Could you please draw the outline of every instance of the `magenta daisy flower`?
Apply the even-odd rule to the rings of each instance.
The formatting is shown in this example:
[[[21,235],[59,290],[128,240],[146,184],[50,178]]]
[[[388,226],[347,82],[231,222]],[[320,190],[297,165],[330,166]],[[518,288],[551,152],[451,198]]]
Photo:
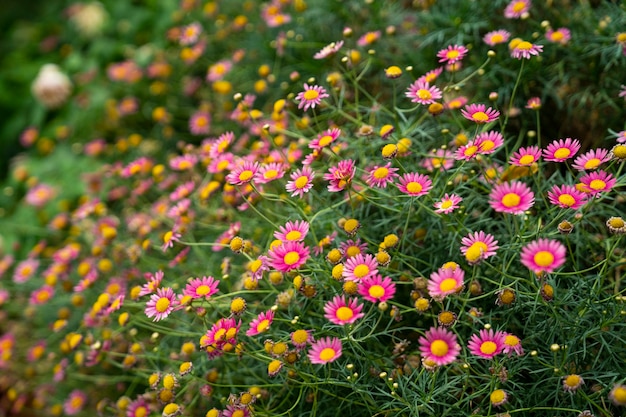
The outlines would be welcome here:
[[[192,115],[189,121],[189,129],[192,135],[205,135],[209,133],[210,129],[211,122],[211,118],[210,113],[203,111],[199,111]]]
[[[344,40],[339,40],[341,41],[333,42],[325,46],[319,51],[313,55],[314,60],[315,59],[323,59],[336,53],[340,50],[344,43]]]
[[[433,103],[437,100],[442,98],[442,93],[440,89],[435,86],[431,86],[428,82],[417,80],[409,86],[408,90],[405,94],[406,97],[410,98],[412,102],[424,105],[428,105]]]
[[[195,44],[202,32],[202,27],[199,22],[194,22],[182,28],[180,34],[179,41],[181,45],[190,45]]]
[[[300,350],[304,349],[307,345],[312,343],[315,341],[311,330],[300,329],[295,331],[290,334],[290,338],[292,343],[296,349]]]
[[[71,416],[77,414],[82,410],[87,403],[88,397],[84,392],[78,389],[74,389],[68,396],[63,405],[63,410],[66,416]]]
[[[174,291],[168,287],[166,288],[159,288],[156,290],[156,294],[152,294],[149,301],[146,304],[145,313],[148,318],[154,317],[153,321],[159,321],[168,317],[168,316],[174,309],[178,305],[178,301],[175,296]]]
[[[517,19],[521,17],[525,13],[529,12],[531,5],[531,0],[512,0],[507,6],[504,11],[504,16],[509,19],[513,19],[513,18]]]
[[[554,185],[548,192],[549,202],[562,208],[578,209],[580,207],[585,204],[587,197],[586,193],[577,189],[574,185]]]
[[[207,168],[207,172],[215,174],[223,172],[227,170],[232,170],[234,167],[234,154],[227,152],[220,155],[211,160],[210,164]]]
[[[534,55],[538,55],[543,49],[542,45],[531,44],[533,43],[527,41],[523,41],[523,40],[515,44],[511,51],[511,55],[513,58],[520,59],[524,58],[529,59]]]
[[[491,154],[493,153],[504,144],[504,140],[502,134],[493,130],[488,132],[484,132],[477,135],[475,141],[479,148],[479,153],[484,154]]]
[[[474,264],[495,255],[498,248],[499,250],[498,241],[493,236],[482,231],[471,233],[461,239],[462,246],[461,247],[461,252],[465,257],[469,264]]]
[[[465,106],[465,108],[461,110],[462,115],[467,119],[474,122],[479,124],[483,124],[491,122],[495,120],[499,117],[500,113],[496,110],[492,109],[491,107],[487,108],[485,104],[471,104]]]
[[[550,273],[565,263],[566,251],[565,246],[556,240],[544,239],[540,239],[530,243],[522,248],[521,255],[521,263],[536,274],[544,273]]]
[[[563,139],[556,140],[549,144],[546,149],[543,150],[543,156],[546,161],[562,162],[572,157],[577,153],[580,148],[580,142],[576,139],[567,138]]]
[[[471,354],[478,356],[485,359],[491,359],[498,354],[502,353],[504,349],[506,336],[504,332],[498,331],[482,329],[477,336],[475,333],[471,337],[467,347]]]
[[[273,162],[271,163],[265,164],[260,167],[256,177],[256,182],[260,184],[265,184],[277,179],[284,177],[286,167],[284,164],[277,162]]]
[[[367,243],[361,241],[360,237],[355,240],[350,239],[346,241],[339,244],[339,248],[342,253],[345,254],[346,258],[350,258],[356,256],[356,255],[365,253],[367,250]]]
[[[325,337],[313,343],[307,355],[312,364],[324,364],[332,362],[342,356],[342,345],[341,340],[335,337]]]
[[[565,28],[559,28],[556,30],[549,28],[546,32],[546,39],[551,42],[560,44],[565,45],[570,41],[571,37],[571,33],[569,29]]]
[[[611,174],[606,172],[602,170],[598,170],[587,174],[580,178],[580,182],[585,186],[585,191],[592,195],[596,195],[602,192],[606,192],[612,189],[616,182],[616,180]]]
[[[522,346],[521,341],[516,335],[509,333],[505,333],[505,337],[504,344],[503,353],[508,354],[514,353],[519,356],[523,355],[524,351]]]
[[[464,160],[468,161],[475,158],[479,153],[479,149],[480,151],[479,145],[476,141],[472,140],[458,148],[455,153],[454,156],[456,160]]]
[[[203,298],[207,299],[214,294],[218,292],[218,286],[220,281],[215,279],[211,276],[199,278],[194,278],[188,283],[183,291],[183,295],[191,297],[192,299]]]
[[[429,71],[425,74],[421,76],[417,79],[417,82],[421,82],[430,83],[434,82],[443,71],[443,67],[439,67],[437,68]]]
[[[309,256],[309,248],[301,242],[297,241],[287,241],[282,244],[274,247],[268,251],[268,262],[271,267],[281,272],[288,272],[297,269],[306,263]]]
[[[361,36],[357,41],[357,45],[362,47],[365,46],[369,45],[373,43],[380,38],[381,34],[381,31],[370,31]]]
[[[456,335],[452,332],[444,328],[431,327],[425,334],[419,338],[419,347],[422,357],[430,361],[434,362],[435,365],[440,366],[446,365],[454,362],[460,353],[461,347],[458,343]]]
[[[427,194],[432,187],[432,182],[427,175],[426,175],[413,172],[402,175],[397,185],[400,191],[405,194],[415,197],[421,196]]]
[[[304,83],[304,91],[297,94],[295,99],[299,102],[298,107],[299,109],[303,108],[305,112],[310,108],[314,108],[321,103],[321,99],[329,97],[326,91],[323,87],[317,85],[313,86],[310,86],[306,83]]]
[[[449,195],[446,193],[442,199],[434,204],[435,209],[436,207],[435,213],[446,214],[450,213],[459,207],[459,203],[463,200],[459,195],[453,194]]]
[[[443,300],[446,296],[460,292],[464,286],[464,272],[457,264],[452,266],[444,266],[440,268],[435,272],[431,273],[427,286],[428,292],[432,298],[438,301]]]
[[[497,212],[516,214],[521,214],[534,205],[534,194],[526,184],[518,181],[512,181],[509,183],[505,183],[497,185],[491,190],[489,205]]]
[[[521,148],[516,152],[512,155],[509,161],[512,165],[519,166],[529,166],[538,161],[541,155],[541,149],[537,146],[528,146],[530,147]]]
[[[255,260],[248,263],[247,268],[251,275],[249,276],[254,280],[258,280],[262,278],[263,272],[269,270],[268,260],[267,256],[261,255]]]
[[[246,332],[246,336],[254,336],[262,333],[268,330],[271,325],[274,318],[274,311],[269,310],[259,314],[250,324],[250,328]]]
[[[577,157],[572,165],[572,167],[580,171],[589,170],[594,170],[598,168],[602,163],[610,161],[609,151],[606,149],[597,148],[599,149],[593,149]]]
[[[490,46],[494,46],[498,44],[504,43],[508,41],[510,37],[510,32],[500,29],[502,30],[497,30],[489,32],[483,36],[483,40],[486,44]]]
[[[215,82],[220,80],[224,78],[224,76],[228,74],[231,70],[233,66],[233,62],[228,59],[223,59],[213,64],[208,68],[206,77],[207,81],[211,82]]]
[[[374,303],[387,301],[393,297],[396,291],[396,286],[392,279],[388,277],[382,277],[379,273],[361,280],[358,285],[358,293],[366,300]]]
[[[244,163],[239,165],[226,176],[226,181],[233,185],[242,185],[251,182],[255,177],[259,168],[259,163],[257,162],[245,161]]]
[[[359,281],[372,276],[378,273],[378,264],[375,257],[370,254],[363,255],[360,253],[347,259],[344,265],[342,274],[345,279],[351,281]]]
[[[284,242],[289,241],[303,241],[307,234],[309,230],[309,222],[301,220],[303,221],[289,221],[283,226],[279,226],[279,231],[274,233],[274,237]]]
[[[352,160],[342,160],[337,165],[330,168],[328,173],[324,174],[324,179],[329,181],[328,190],[330,192],[337,192],[342,191],[348,187],[354,176],[356,169],[355,162]]]
[[[538,97],[532,97],[527,100],[527,103],[525,107],[525,108],[533,110],[538,110],[542,107],[542,102],[540,98]]]
[[[319,134],[316,139],[312,140],[307,146],[312,149],[320,150],[331,145],[341,134],[341,130],[337,128],[333,128],[325,131]]]
[[[332,300],[325,304],[324,309],[324,317],[334,324],[341,325],[352,324],[357,320],[365,315],[362,311],[363,305],[358,303],[357,298],[350,298],[346,301],[345,296],[336,295]]]
[[[366,176],[365,180],[368,186],[373,187],[386,188],[387,184],[399,175],[395,172],[398,172],[398,168],[391,168],[391,162],[390,162],[383,166],[376,166],[366,169]]]
[[[237,344],[236,340],[237,334],[241,326],[241,321],[237,321],[234,317],[229,317],[220,319],[215,323],[212,326],[202,337],[200,343],[200,347],[204,349],[205,348],[212,345],[220,349],[226,344]]]
[[[459,45],[451,45],[446,48],[438,51],[437,56],[440,63],[453,64],[457,62],[462,60],[469,50],[465,46]]]
[[[290,175],[291,181],[288,181],[286,185],[286,191],[291,192],[291,196],[299,196],[301,199],[313,186],[313,179],[315,175],[314,171],[308,166],[304,166],[303,168],[297,170]]]

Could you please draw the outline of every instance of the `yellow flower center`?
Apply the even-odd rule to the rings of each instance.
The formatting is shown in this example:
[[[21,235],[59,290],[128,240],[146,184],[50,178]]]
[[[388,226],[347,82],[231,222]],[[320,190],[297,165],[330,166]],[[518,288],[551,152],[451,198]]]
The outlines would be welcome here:
[[[440,283],[439,288],[442,292],[447,292],[455,290],[457,287],[457,281],[453,278],[446,278]]]
[[[166,312],[165,311],[169,308],[171,303],[169,299],[164,297],[162,297],[156,302],[155,307],[155,309],[160,313]]]
[[[227,160],[221,160],[217,165],[217,171],[220,172],[224,170],[228,167],[229,163],[229,161]]]
[[[354,245],[352,245],[346,249],[346,255],[349,259],[349,257],[353,257],[361,253],[361,251],[359,247]]]
[[[473,114],[472,113],[472,118],[474,121],[481,122],[485,122],[489,120],[489,117],[485,112],[479,111]]]
[[[319,355],[319,359],[323,361],[328,361],[332,359],[336,354],[336,352],[333,348],[327,347],[322,350]]]
[[[491,38],[491,42],[494,43],[500,43],[504,42],[504,37],[500,34],[494,34]]]
[[[454,50],[451,50],[447,51],[446,56],[449,59],[453,59],[457,58],[460,54],[458,50],[452,49]]]
[[[270,325],[270,321],[266,319],[264,319],[258,324],[256,329],[258,332],[262,332],[268,329]]]
[[[292,338],[293,341],[298,344],[302,344],[305,343],[308,339],[308,333],[304,330],[298,330],[293,333]]]
[[[532,155],[524,155],[519,159],[519,163],[522,165],[529,165],[533,163],[535,161],[535,157]]]
[[[268,170],[264,172],[263,177],[264,175],[264,179],[273,179],[277,177],[278,173],[278,171],[274,169],[268,169]]]
[[[211,288],[207,285],[201,285],[196,288],[196,294],[200,296],[204,296],[208,294],[211,290]]]
[[[551,40],[557,42],[561,41],[564,37],[563,33],[559,31],[558,31],[551,33]]]
[[[145,406],[139,406],[139,407],[135,409],[134,416],[132,417],[145,417],[148,415],[148,411]]]
[[[554,261],[554,256],[551,252],[547,251],[539,251],[534,255],[533,259],[534,261],[538,266],[545,267],[552,265]]]
[[[481,353],[489,355],[494,353],[497,349],[497,345],[495,342],[491,341],[486,341],[481,344],[480,349]]]
[[[300,260],[300,256],[298,252],[294,251],[289,251],[284,257],[284,263],[290,266],[295,264]]]
[[[584,163],[584,168],[587,169],[594,169],[598,167],[600,165],[601,161],[601,160],[597,158],[593,158]]]
[[[329,145],[333,140],[333,137],[329,135],[326,135],[321,138],[320,139],[318,143],[320,147],[324,147]]]
[[[420,99],[425,100],[427,100],[432,99],[432,95],[430,91],[425,89],[420,89],[417,91],[417,95]]]
[[[446,355],[447,354],[449,350],[449,346],[445,341],[437,339],[438,340],[433,341],[430,346],[430,352],[434,355],[438,357],[442,357]]]
[[[483,253],[487,252],[488,248],[484,242],[475,242],[468,248],[465,255],[466,259],[470,262],[475,262],[480,259]]]
[[[494,391],[490,394],[490,400],[492,404],[498,404],[502,403],[505,399],[506,398],[506,394],[504,390],[499,389]]]
[[[626,224],[622,218],[616,217],[614,217],[609,219],[609,225],[614,228],[619,229],[623,228]]]
[[[569,157],[571,153],[570,149],[566,148],[560,148],[554,152],[554,157],[560,159],[565,159]]]
[[[351,319],[354,315],[354,313],[352,309],[348,307],[344,306],[343,306],[336,310],[336,316],[339,320],[343,321],[347,321]]]
[[[489,140],[486,140],[481,143],[480,148],[483,152],[486,152],[491,150],[495,147],[495,143],[493,141]]]
[[[299,189],[303,189],[308,183],[308,177],[304,175],[303,175],[299,177],[298,177],[294,183],[295,187]]]
[[[558,197],[558,200],[560,203],[569,207],[573,205],[576,202],[573,196],[569,194],[563,194]]]
[[[626,388],[621,386],[620,386],[613,390],[613,396],[616,402],[621,405],[625,405],[626,403]]]
[[[522,41],[517,44],[516,49],[528,51],[531,50],[533,46],[532,43],[531,43],[527,41]]]
[[[590,182],[589,187],[594,190],[602,190],[606,188],[606,182],[602,180],[599,179],[595,179]]]
[[[406,186],[407,191],[408,191],[413,194],[418,193],[422,191],[423,187],[420,183],[416,182],[409,182]]]
[[[382,167],[378,168],[374,171],[373,176],[377,179],[382,179],[386,178],[389,174],[389,170],[385,167]]]
[[[446,200],[442,202],[440,206],[442,209],[446,209],[452,207],[453,203],[451,200]]]
[[[226,330],[222,328],[215,332],[214,337],[215,340],[217,341],[224,340],[224,335],[225,337]]]
[[[245,170],[240,173],[238,178],[239,178],[240,181],[249,181],[254,175],[254,173],[250,170]]]
[[[518,194],[512,193],[508,193],[502,198],[501,202],[505,207],[509,208],[518,206],[520,204],[521,198]]]
[[[505,344],[512,347],[517,346],[519,343],[520,342],[518,337],[513,335],[508,334],[505,338]]]
[[[286,236],[285,236],[288,241],[296,241],[301,238],[302,235],[300,231],[296,230],[291,230],[293,231],[288,232]]]
[[[474,145],[470,146],[468,146],[464,151],[464,156],[469,157],[475,155],[478,150],[478,147]]]
[[[204,127],[208,125],[208,121],[206,117],[200,116],[202,117],[198,117],[195,121],[196,125],[200,127]]]
[[[305,92],[303,96],[305,100],[310,101],[317,99],[319,97],[319,93],[315,90],[314,89],[310,89]]]
[[[361,265],[356,266],[353,271],[354,276],[360,279],[361,279],[366,276],[370,273],[370,269],[367,265],[363,264],[359,264]]]
[[[379,298],[383,297],[385,293],[385,288],[380,285],[374,285],[369,288],[368,292],[371,297],[375,298]]]
[[[571,387],[575,387],[579,385],[581,380],[580,376],[573,374],[568,376],[567,376],[564,381],[567,386]]]
[[[517,1],[513,6],[513,8],[512,8],[515,13],[519,13],[523,11],[525,9],[526,5],[527,4],[523,1]]]

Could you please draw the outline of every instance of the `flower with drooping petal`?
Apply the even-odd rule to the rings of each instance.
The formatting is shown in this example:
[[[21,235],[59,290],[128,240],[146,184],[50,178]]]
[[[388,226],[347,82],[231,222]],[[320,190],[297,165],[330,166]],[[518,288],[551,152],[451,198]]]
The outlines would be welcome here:
[[[346,300],[344,295],[337,295],[324,306],[324,317],[334,324],[341,325],[352,324],[357,320],[365,315],[362,311],[363,305],[358,303],[357,298],[349,298]]]
[[[589,173],[580,178],[580,183],[584,184],[584,191],[594,196],[600,193],[604,192],[608,192],[615,185],[617,180],[609,173],[602,170],[598,170]]]
[[[422,357],[433,362],[438,366],[443,366],[454,362],[460,353],[461,347],[458,342],[455,334],[451,331],[444,328],[431,327],[425,334],[419,338],[419,347]]]
[[[361,280],[358,285],[358,293],[366,300],[374,303],[387,301],[393,297],[396,291],[396,285],[390,277],[383,277],[379,274],[375,274]]]
[[[529,166],[538,161],[541,155],[541,149],[537,146],[530,146],[528,147],[521,148],[512,155],[509,160],[510,164],[517,166]]]
[[[434,299],[439,301],[444,299],[448,295],[454,294],[460,292],[464,286],[464,271],[457,265],[456,264],[449,266],[443,266],[431,274],[427,286],[429,295]]]
[[[518,59],[529,59],[533,56],[539,55],[543,50],[543,46],[534,44],[530,42],[522,40],[522,41],[515,43],[515,47],[512,48],[511,53],[511,57]]]
[[[451,45],[446,48],[438,51],[437,56],[440,63],[453,64],[457,62],[462,60],[469,50],[465,46],[459,45]]]
[[[303,241],[307,234],[309,230],[309,223],[303,220],[301,221],[289,221],[283,226],[279,226],[279,231],[274,233],[274,237],[284,242],[289,241]]]
[[[572,165],[573,168],[580,171],[589,170],[593,170],[598,169],[601,164],[610,161],[609,151],[606,149],[597,148],[599,149],[593,149],[577,157]]]
[[[207,299],[214,294],[218,292],[218,286],[220,281],[211,276],[204,276],[201,278],[194,278],[188,283],[183,291],[183,295],[191,297],[193,299],[203,298]]]
[[[378,272],[378,264],[375,257],[370,254],[363,255],[360,253],[355,256],[348,258],[344,264],[342,275],[346,280],[353,281],[360,281],[368,277],[372,276]]]
[[[306,83],[304,83],[304,91],[297,94],[295,100],[299,102],[298,107],[299,109],[303,108],[305,112],[310,108],[314,108],[321,103],[321,99],[329,97],[326,91],[323,87],[317,85],[313,86],[310,86]]]
[[[522,248],[521,255],[521,263],[536,274],[545,273],[551,273],[565,263],[566,253],[566,247],[558,241],[549,239],[542,238],[532,242]]]
[[[519,356],[523,355],[524,351],[522,346],[521,341],[516,335],[509,333],[505,333],[505,337],[504,344],[503,353],[508,354],[514,353]]]
[[[291,192],[291,196],[299,196],[301,199],[313,186],[313,179],[316,173],[308,166],[304,166],[304,167],[293,172],[290,176],[291,180],[287,182],[286,187],[286,191]]]
[[[309,148],[314,149],[320,150],[331,145],[341,134],[341,130],[337,128],[332,128],[325,131],[319,134],[316,139],[312,140],[308,145]]]
[[[485,104],[480,104],[472,103],[474,104],[467,105],[461,111],[462,115],[467,119],[474,122],[479,124],[483,124],[491,122],[495,120],[500,116],[500,112],[496,110],[491,108],[492,107],[487,108]]]
[[[269,310],[259,314],[250,324],[250,328],[247,330],[246,335],[249,336],[254,336],[264,332],[268,330],[272,323],[274,318],[274,311]]]
[[[280,272],[288,272],[297,269],[306,263],[309,256],[309,248],[303,243],[299,241],[286,241],[268,251],[268,262],[270,266]]]
[[[459,195],[453,194],[449,195],[446,193],[442,199],[434,204],[435,209],[436,207],[435,213],[446,214],[450,213],[459,207],[459,203],[463,200]]]
[[[486,233],[482,231],[471,233],[461,239],[462,246],[461,247],[461,251],[465,257],[469,264],[475,264],[496,254],[496,250],[499,249],[498,242],[491,234]]]
[[[520,18],[523,14],[529,12],[531,5],[531,0],[512,0],[507,6],[504,11],[504,16],[509,19],[515,18],[516,19]]]
[[[411,102],[420,104],[424,105],[428,105],[436,102],[436,100],[441,99],[443,95],[440,89],[435,86],[431,86],[428,82],[417,80],[409,86],[405,96],[411,99]]]
[[[314,60],[315,59],[323,59],[329,56],[333,55],[340,50],[344,43],[344,40],[339,40],[341,41],[333,42],[325,46],[319,51],[313,55]]]
[[[556,140],[549,144],[546,149],[543,150],[543,156],[546,161],[562,162],[572,157],[577,153],[580,148],[580,142],[576,139],[567,138],[563,139]]]
[[[342,345],[341,340],[335,337],[325,337],[313,343],[307,355],[312,364],[324,364],[332,362],[342,356]]]
[[[483,36],[483,40],[486,44],[490,46],[494,46],[498,44],[505,43],[509,40],[511,34],[508,31],[500,29],[502,30],[497,30],[489,32]]]
[[[427,175],[412,172],[405,174],[401,177],[397,186],[401,192],[409,195],[414,197],[418,197],[427,194],[432,187],[432,182]]]
[[[500,212],[514,214],[521,214],[534,205],[534,194],[526,184],[518,181],[510,181],[512,182],[496,185],[492,190],[489,197],[489,204],[495,211]]]
[[[481,329],[478,335],[474,334],[471,337],[467,347],[472,354],[485,359],[491,359],[498,354],[502,353],[504,349],[506,333],[499,331],[495,331],[492,329]]]
[[[153,321],[159,321],[168,317],[168,316],[174,309],[178,305],[178,301],[175,296],[173,289],[166,286],[166,288],[159,288],[156,290],[156,294],[152,294],[149,301],[146,303],[145,313],[148,318],[154,317]]]
[[[578,189],[573,185],[553,185],[551,189],[548,192],[549,202],[562,208],[577,209],[586,203],[587,197],[586,193]]]
[[[324,174],[324,179],[329,181],[328,190],[330,192],[337,192],[345,190],[350,185],[356,171],[355,163],[352,159],[340,161],[337,165],[330,168],[328,173]]]

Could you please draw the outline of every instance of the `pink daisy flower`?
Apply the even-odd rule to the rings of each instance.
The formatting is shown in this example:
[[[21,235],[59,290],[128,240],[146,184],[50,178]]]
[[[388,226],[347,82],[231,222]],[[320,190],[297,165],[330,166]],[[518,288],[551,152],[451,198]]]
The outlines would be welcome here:
[[[191,297],[193,299],[203,298],[207,299],[214,294],[218,292],[219,279],[217,280],[211,276],[199,278],[194,278],[188,283],[183,291],[183,295]]]
[[[429,83],[430,83],[434,82],[443,71],[443,67],[439,67],[437,68],[429,71],[425,74],[419,77],[416,82]]]
[[[304,166],[304,167],[293,172],[290,176],[291,180],[287,182],[286,187],[286,191],[291,193],[291,196],[299,196],[301,199],[313,186],[313,179],[315,175],[314,171],[308,166]]]
[[[508,41],[510,37],[510,32],[503,30],[495,30],[488,33],[484,35],[483,40],[486,44],[490,46],[494,46],[498,44],[504,43]]]
[[[462,60],[467,53],[468,49],[461,45],[451,45],[446,48],[438,51],[437,56],[440,63],[453,64],[457,62]]]
[[[142,397],[139,397],[133,401],[129,404],[126,410],[126,417],[135,417],[146,416],[150,415],[151,411],[150,405],[147,400]]]
[[[316,139],[312,140],[308,145],[309,148],[314,149],[320,150],[331,145],[341,134],[341,130],[337,128],[333,128],[325,131],[319,134]]]
[[[295,331],[290,334],[290,338],[292,343],[296,349],[300,350],[304,349],[307,345],[312,343],[315,341],[311,330],[305,330],[301,329]]]
[[[432,182],[427,175],[426,175],[413,172],[402,175],[397,185],[399,189],[402,193],[407,194],[414,197],[418,197],[427,194],[432,187]]]
[[[563,139],[556,140],[549,144],[546,149],[543,150],[543,156],[546,161],[562,162],[572,157],[577,153],[580,148],[580,142],[576,139],[567,138]]]
[[[33,305],[41,305],[46,303],[53,297],[55,292],[54,287],[46,284],[32,292],[29,298],[29,303]]]
[[[433,103],[437,100],[442,98],[442,93],[440,89],[435,86],[431,86],[428,82],[417,80],[409,86],[405,96],[411,99],[411,102],[420,104],[424,105],[428,105]]]
[[[154,317],[153,321],[159,321],[168,317],[168,316],[174,309],[178,305],[178,301],[175,296],[174,291],[168,287],[166,288],[159,288],[156,290],[156,294],[152,294],[149,301],[146,303],[145,313],[148,318]]]
[[[231,152],[227,152],[217,156],[212,160],[207,168],[207,172],[215,174],[223,172],[227,170],[233,170],[234,166],[234,154],[230,153]]]
[[[585,192],[588,192],[592,195],[596,195],[602,192],[609,192],[616,183],[616,179],[609,173],[602,170],[598,170],[587,174],[580,178],[580,182],[585,185]]]
[[[283,226],[279,226],[279,231],[274,233],[274,237],[284,242],[289,241],[303,241],[307,234],[309,230],[309,223],[306,221],[289,221]]]
[[[439,149],[434,153],[429,153],[423,161],[419,164],[430,172],[437,171],[444,171],[449,169],[453,167],[454,161],[453,154],[447,150]]]
[[[499,249],[498,242],[493,236],[482,231],[471,233],[461,239],[462,244],[461,249],[462,254],[464,255],[469,264],[475,264],[496,254],[496,250]]]
[[[325,337],[313,343],[307,355],[312,364],[324,364],[332,362],[342,356],[342,345],[341,340],[335,337]]]
[[[35,259],[29,258],[17,264],[14,271],[13,276],[13,281],[17,283],[23,283],[27,281],[34,275],[37,270],[39,266],[39,261]]]
[[[379,273],[361,280],[358,285],[358,293],[366,300],[374,303],[387,301],[393,297],[396,291],[396,286],[392,279],[388,277],[382,277]]]
[[[313,55],[314,60],[315,59],[323,59],[336,53],[340,50],[344,43],[344,40],[339,40],[341,41],[333,42],[325,46],[319,51]]]
[[[516,19],[521,18],[523,14],[528,12],[531,6],[531,0],[512,0],[507,6],[504,11],[504,16],[509,19]]]
[[[538,161],[541,155],[541,149],[537,146],[528,146],[530,147],[521,148],[511,156],[509,161],[512,165],[519,166],[529,166]]]
[[[516,335],[509,333],[505,333],[503,353],[510,355],[510,354],[515,353],[518,357],[524,354],[523,348],[521,344],[521,340]]]
[[[370,31],[361,36],[357,41],[357,45],[362,47],[365,46],[369,45],[373,43],[380,38],[382,32],[378,31]]]
[[[218,81],[224,78],[225,75],[229,73],[232,68],[233,64],[231,60],[225,59],[217,62],[213,64],[208,68],[206,77],[207,81],[212,82]]]
[[[268,271],[270,268],[268,262],[269,260],[267,256],[261,255],[256,260],[252,261],[248,264],[247,268],[251,275],[249,276],[254,280],[258,280],[262,278],[264,271]]]
[[[473,140],[458,148],[455,153],[454,156],[456,160],[464,160],[468,161],[475,158],[479,153],[480,148],[478,141]]]
[[[344,255],[348,258],[350,258],[363,253],[367,252],[367,243],[361,241],[360,237],[355,240],[350,239],[346,241],[339,244],[339,248]]]
[[[516,214],[521,214],[534,205],[534,194],[526,184],[518,181],[512,181],[509,183],[505,183],[497,185],[491,190],[489,205],[497,212]]]
[[[241,321],[238,322],[234,317],[229,317],[220,319],[205,333],[200,340],[200,347],[204,349],[207,347],[212,345],[219,349],[221,349],[224,344],[237,344],[236,337],[241,325]]]
[[[149,273],[147,274],[146,279],[148,279],[148,282],[142,286],[138,295],[138,296],[142,296],[154,293],[160,286],[162,280],[164,276],[163,272],[159,270],[153,275]]]
[[[315,85],[316,86],[310,86],[306,83],[304,83],[304,91],[297,94],[296,101],[299,101],[298,107],[299,109],[303,108],[305,112],[310,108],[314,108],[321,103],[322,99],[329,97],[326,91],[323,87]]]
[[[362,311],[363,305],[358,303],[357,298],[350,298],[346,301],[345,296],[336,295],[332,300],[325,304],[324,309],[324,317],[334,324],[341,325],[352,324],[357,320],[365,315]]]
[[[619,143],[626,143],[626,131],[620,131],[619,133],[618,131],[618,136],[615,140]],[[626,87],[624,90],[625,95],[626,97]]]
[[[275,247],[268,251],[268,262],[271,267],[281,272],[288,272],[297,269],[306,263],[309,256],[309,248],[301,242],[295,241],[288,241]]]
[[[264,164],[260,167],[256,177],[256,182],[260,184],[265,184],[275,180],[283,177],[285,173],[285,165],[281,163],[277,162],[273,162],[268,164]]]
[[[269,310],[259,314],[250,324],[250,328],[247,330],[246,335],[249,336],[254,336],[264,332],[268,330],[271,325],[274,318],[274,311]]]
[[[593,149],[577,157],[572,165],[572,167],[580,171],[589,170],[594,170],[598,168],[602,163],[610,161],[609,151],[605,149],[597,148],[599,149]]]
[[[457,264],[452,266],[445,266],[440,268],[431,274],[427,286],[428,292],[431,297],[436,300],[439,301],[443,300],[446,296],[460,292],[464,286],[464,272]]]
[[[328,190],[330,192],[337,192],[342,191],[348,187],[352,180],[356,171],[355,161],[351,160],[342,160],[337,165],[330,168],[328,173],[324,174],[324,179],[329,181]]]
[[[538,55],[543,49],[542,45],[531,44],[533,43],[526,41],[522,41],[515,44],[511,51],[511,57],[518,59],[523,59],[521,58],[530,59],[534,55]]]
[[[79,413],[83,409],[87,402],[88,398],[86,394],[81,390],[75,389],[70,393],[68,397],[65,401],[63,405],[63,410],[66,415],[71,416]]]
[[[207,143],[208,149],[208,153],[211,158],[214,158],[225,153],[235,138],[234,134],[231,130],[222,134],[216,139],[211,140]]]
[[[533,110],[538,110],[541,108],[542,104],[541,99],[538,97],[532,97],[527,100],[527,103],[525,107],[525,108]]]
[[[359,281],[378,273],[378,264],[375,257],[370,254],[363,255],[360,253],[347,259],[344,265],[342,274],[345,279],[351,281]]]
[[[546,39],[551,42],[560,44],[565,45],[570,41],[571,37],[571,33],[569,29],[565,28],[559,28],[556,30],[552,30],[550,27],[546,32]]]
[[[479,147],[479,153],[484,154],[492,154],[504,144],[504,140],[502,134],[498,132],[494,131],[490,131],[481,133],[476,136],[475,142]]]
[[[462,107],[468,102],[467,98],[463,96],[459,96],[459,97],[454,98],[447,102],[446,103],[444,107],[447,109],[452,110],[460,109]]]
[[[586,193],[577,189],[574,185],[554,185],[548,192],[549,202],[562,208],[577,209],[586,203],[587,197]]]
[[[467,119],[474,122],[479,124],[483,124],[491,122],[495,120],[499,117],[500,113],[496,110],[492,109],[491,107],[487,108],[485,104],[471,104],[465,106],[465,108],[461,110],[462,115]]]
[[[192,115],[189,121],[189,129],[192,135],[205,135],[209,133],[210,130],[211,120],[210,112],[200,111]]]
[[[540,239],[530,243],[522,248],[521,255],[521,263],[536,274],[544,273],[550,273],[565,263],[566,251],[566,247],[556,240],[544,239]]]
[[[425,334],[419,338],[419,349],[423,358],[433,362],[438,366],[443,366],[454,362],[460,353],[461,347],[458,343],[456,335],[452,332],[444,328],[431,327]]]
[[[485,359],[491,359],[498,354],[503,352],[505,344],[505,333],[501,331],[495,331],[492,329],[487,330],[485,329],[481,329],[478,335],[474,334],[471,337],[467,347],[471,354],[478,356]]]
[[[399,175],[395,172],[398,172],[398,168],[391,168],[391,162],[390,162],[383,166],[376,166],[366,169],[366,176],[365,181],[367,185],[371,187],[386,188],[387,184]]]
[[[442,199],[434,204],[435,209],[436,207],[435,213],[446,214],[450,213],[459,207],[459,203],[463,200],[459,195],[453,194],[450,195],[446,193]]]
[[[182,28],[180,35],[179,41],[181,45],[190,45],[196,43],[199,37],[202,32],[202,27],[199,22],[194,22]]]
[[[246,161],[243,163],[236,167],[226,176],[226,181],[233,185],[242,185],[251,182],[255,177],[258,171],[259,167],[259,163],[257,162]]]

